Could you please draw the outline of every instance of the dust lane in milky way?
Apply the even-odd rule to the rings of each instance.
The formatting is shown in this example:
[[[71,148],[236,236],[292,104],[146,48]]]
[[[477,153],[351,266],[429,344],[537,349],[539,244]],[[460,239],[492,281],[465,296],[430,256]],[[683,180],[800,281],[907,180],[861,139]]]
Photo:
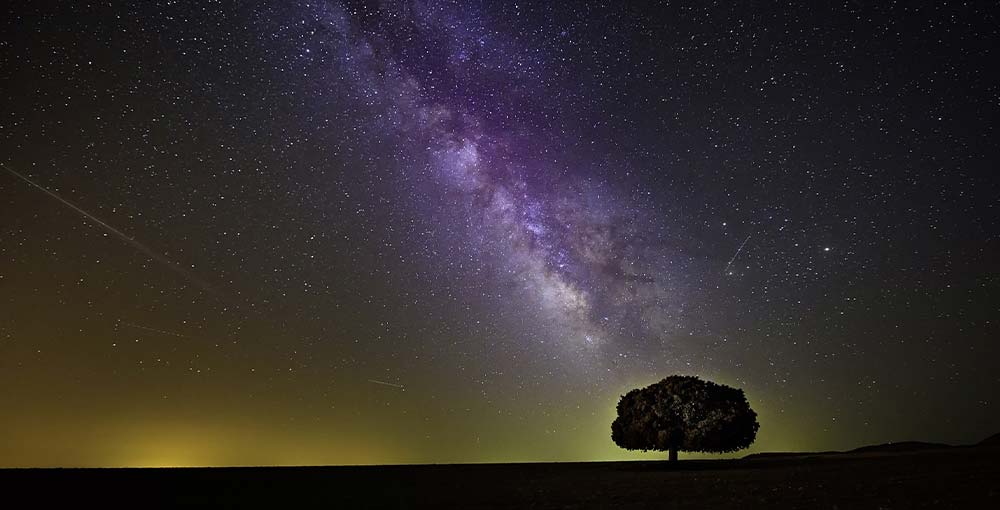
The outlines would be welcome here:
[[[334,71],[352,76],[355,93],[378,104],[376,127],[406,138],[413,167],[405,171],[422,172],[426,164],[428,177],[460,197],[447,214],[456,215],[479,245],[498,255],[502,264],[490,268],[521,287],[532,297],[521,314],[537,306],[543,313],[541,319],[554,327],[553,334],[569,348],[585,353],[624,336],[659,341],[676,330],[684,298],[676,272],[684,268],[669,258],[672,248],[662,223],[653,212],[616,189],[560,171],[560,161],[530,152],[537,146],[526,144],[524,138],[545,136],[530,129],[527,134],[509,134],[518,127],[501,130],[485,120],[480,112],[454,105],[477,104],[462,93],[475,86],[459,79],[452,94],[428,95],[418,74],[434,74],[434,69],[411,70],[393,55],[389,44],[377,38],[393,35],[389,26],[381,33],[363,32],[338,5],[326,3],[310,13],[330,35],[315,42],[330,45],[339,59]],[[446,72],[479,76],[475,70],[486,68],[514,83],[527,78],[518,74],[526,51],[511,42],[483,35],[489,29],[473,25],[465,17],[476,19],[473,8],[448,19],[440,18],[446,11],[439,6],[418,6],[402,16],[384,13],[397,30],[402,25],[417,32],[444,33],[447,43],[431,59],[449,63]],[[540,95],[547,91],[529,84],[523,94]],[[544,143],[558,146],[563,142],[557,137]],[[501,81],[492,93],[503,94]],[[528,118],[529,127],[538,120]]]

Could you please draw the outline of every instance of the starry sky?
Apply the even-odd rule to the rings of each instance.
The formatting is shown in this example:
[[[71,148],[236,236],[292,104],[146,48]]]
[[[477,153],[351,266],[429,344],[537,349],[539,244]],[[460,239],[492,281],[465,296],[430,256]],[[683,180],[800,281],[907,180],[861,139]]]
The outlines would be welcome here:
[[[671,374],[690,374],[744,388],[762,426],[752,451],[843,449],[900,439],[971,443],[1000,430],[998,227],[998,9],[989,3],[580,2],[12,2],[1,9],[0,102],[0,466],[123,466],[417,463],[602,460],[664,457],[619,450],[609,438],[618,396]]]

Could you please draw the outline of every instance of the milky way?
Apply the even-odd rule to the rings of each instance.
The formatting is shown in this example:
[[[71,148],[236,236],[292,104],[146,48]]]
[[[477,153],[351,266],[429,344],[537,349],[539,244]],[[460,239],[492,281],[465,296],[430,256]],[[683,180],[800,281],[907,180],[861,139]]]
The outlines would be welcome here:
[[[817,451],[907,439],[969,443],[1000,430],[998,373],[997,180],[997,9],[991,3],[814,3],[394,1],[148,2],[6,2],[0,22],[9,43],[0,45],[0,162],[77,209],[65,207],[8,171],[0,171],[0,388],[1,466],[299,464],[635,459],[643,456],[614,446],[609,429],[619,395],[672,374],[694,375],[744,389],[762,425],[753,449]]]
[[[683,269],[671,262],[669,239],[662,238],[663,226],[651,210],[603,183],[561,171],[558,158],[536,153],[539,145],[557,155],[564,141],[559,136],[532,144],[524,139],[536,136],[537,119],[525,114],[502,128],[491,122],[491,98],[506,94],[505,86],[526,82],[517,95],[540,96],[549,92],[533,83],[544,70],[522,72],[527,52],[484,25],[474,9],[454,9],[448,4],[415,5],[412,9],[390,8],[380,12],[369,31],[362,30],[338,4],[325,4],[304,13],[317,22],[321,36],[316,42],[330,46],[339,59],[330,71],[350,75],[356,94],[376,104],[376,128],[406,138],[405,149],[410,156],[403,171],[423,173],[437,185],[455,193],[456,203],[438,206],[465,224],[466,235],[480,248],[495,254],[499,263],[489,269],[527,293],[530,299],[518,303],[518,315],[529,315],[536,307],[559,341],[582,352],[625,336],[656,342],[674,330],[683,299],[674,273]],[[413,64],[395,54],[390,39],[401,31],[429,46],[431,41],[441,41],[440,47],[418,49],[421,62]],[[444,74],[451,87],[444,94],[428,93],[424,78]],[[528,110],[524,105],[506,104],[503,108]],[[469,95],[478,88],[479,98]],[[535,58],[546,59],[536,51]]]

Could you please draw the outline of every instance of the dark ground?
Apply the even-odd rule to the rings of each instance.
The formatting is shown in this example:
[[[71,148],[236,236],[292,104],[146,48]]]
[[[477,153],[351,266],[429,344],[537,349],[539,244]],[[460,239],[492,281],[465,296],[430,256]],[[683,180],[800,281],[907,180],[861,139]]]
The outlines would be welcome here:
[[[334,467],[119,469],[48,469],[0,470],[1,507],[13,508],[2,501],[29,501],[31,508],[63,507],[94,508],[116,506],[143,508],[163,506],[229,508],[452,508],[475,509],[512,508],[554,509],[613,508],[844,508],[1000,508],[1000,473],[995,448],[957,447],[952,448],[831,454],[776,455],[734,460],[682,461],[675,469],[664,462],[564,463]]]

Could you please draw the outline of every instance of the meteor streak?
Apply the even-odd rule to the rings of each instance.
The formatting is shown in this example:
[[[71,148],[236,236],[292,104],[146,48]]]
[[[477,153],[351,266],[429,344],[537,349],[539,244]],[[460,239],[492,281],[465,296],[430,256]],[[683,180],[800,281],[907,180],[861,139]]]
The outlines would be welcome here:
[[[386,382],[377,380],[369,379],[367,379],[367,381],[372,383],[396,388],[405,390],[405,387],[401,385]]]
[[[193,275],[180,266],[153,251],[135,239],[81,208],[57,194],[7,166],[6,164],[0,163],[5,170],[24,182],[58,201],[121,239],[151,259],[162,264],[189,281],[208,291],[214,290],[208,284]]]
[[[723,272],[724,273],[728,273],[729,269],[751,237],[752,235],[752,231],[746,238],[740,246],[734,255],[727,264]]]
[[[120,324],[134,328],[145,330],[171,336],[179,337],[184,338],[192,338],[190,336],[170,331],[164,330],[159,329],[141,325],[128,322],[121,322]]]

